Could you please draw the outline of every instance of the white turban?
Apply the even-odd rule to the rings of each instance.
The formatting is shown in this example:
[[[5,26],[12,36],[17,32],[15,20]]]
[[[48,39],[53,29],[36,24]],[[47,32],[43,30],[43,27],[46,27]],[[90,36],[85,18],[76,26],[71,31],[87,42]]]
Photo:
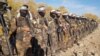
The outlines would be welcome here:
[[[19,9],[22,10],[28,10],[28,8],[24,6],[23,6]]]
[[[45,9],[45,7],[42,7],[38,8],[38,11],[44,11]]]
[[[61,12],[57,11],[56,12],[57,14],[61,14]]]
[[[64,13],[63,15],[70,15],[68,13]]]
[[[51,10],[51,12],[56,12],[56,10]]]

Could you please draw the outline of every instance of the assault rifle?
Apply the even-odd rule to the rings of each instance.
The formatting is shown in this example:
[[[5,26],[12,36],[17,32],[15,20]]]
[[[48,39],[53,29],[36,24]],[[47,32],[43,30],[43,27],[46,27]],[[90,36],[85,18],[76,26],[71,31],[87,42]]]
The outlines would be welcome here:
[[[11,45],[10,44],[8,34],[8,28],[6,23],[4,19],[4,13],[6,12],[10,12],[10,8],[9,10],[10,7],[7,6],[6,0],[4,1],[5,0],[0,0],[0,22],[3,28],[4,34],[7,44],[10,56],[13,56],[12,53]],[[3,2],[2,3],[2,1],[3,1]]]
[[[32,37],[36,37],[35,36],[33,28],[33,25],[28,15],[25,17],[25,19],[30,29],[30,34],[31,32]]]

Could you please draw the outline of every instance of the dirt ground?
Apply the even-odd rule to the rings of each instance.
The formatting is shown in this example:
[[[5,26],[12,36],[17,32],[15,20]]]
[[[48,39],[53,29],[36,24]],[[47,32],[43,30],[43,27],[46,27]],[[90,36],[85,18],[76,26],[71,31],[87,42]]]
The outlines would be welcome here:
[[[56,56],[100,56],[100,23],[98,27],[94,32],[93,32],[87,36],[83,38],[83,39],[78,42],[80,45],[79,46],[75,44],[74,45],[73,47],[68,49],[69,50],[63,51],[62,51]]]

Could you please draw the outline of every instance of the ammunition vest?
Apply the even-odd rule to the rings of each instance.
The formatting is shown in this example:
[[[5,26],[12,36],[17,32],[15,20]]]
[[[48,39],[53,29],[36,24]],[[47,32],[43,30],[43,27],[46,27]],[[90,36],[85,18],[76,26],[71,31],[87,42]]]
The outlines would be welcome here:
[[[22,17],[18,18],[17,19],[17,23],[16,21],[17,27],[19,27],[28,26],[26,20],[26,18]]]

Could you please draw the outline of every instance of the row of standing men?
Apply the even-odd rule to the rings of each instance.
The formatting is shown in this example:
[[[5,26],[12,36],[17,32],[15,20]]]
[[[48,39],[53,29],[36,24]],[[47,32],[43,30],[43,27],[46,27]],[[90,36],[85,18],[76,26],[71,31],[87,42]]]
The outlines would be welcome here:
[[[68,48],[72,47],[72,46],[74,43],[78,45],[79,45],[78,40],[92,32],[98,25],[96,21],[94,20],[89,20],[88,18],[76,16],[72,14],[70,15],[67,13],[65,13],[61,15],[60,11],[56,10],[51,10],[49,14],[49,16],[44,16],[46,15],[44,6],[40,7],[38,10],[38,14],[34,16],[32,16],[32,14],[28,11],[28,7],[27,5],[23,5],[19,11],[19,12],[17,16],[18,17],[13,20],[12,19],[13,23],[11,23],[11,29],[8,29],[12,31],[12,33],[10,39],[9,38],[11,45],[12,51],[16,52],[19,56],[33,56],[31,55],[37,56],[45,56],[43,55],[49,56],[53,56],[53,55],[55,56],[55,54],[62,50],[66,50]],[[30,49],[33,52],[29,52]],[[31,53],[33,54],[30,55],[30,53]],[[25,20],[28,19],[30,20]],[[17,51],[14,51],[15,50]]]

